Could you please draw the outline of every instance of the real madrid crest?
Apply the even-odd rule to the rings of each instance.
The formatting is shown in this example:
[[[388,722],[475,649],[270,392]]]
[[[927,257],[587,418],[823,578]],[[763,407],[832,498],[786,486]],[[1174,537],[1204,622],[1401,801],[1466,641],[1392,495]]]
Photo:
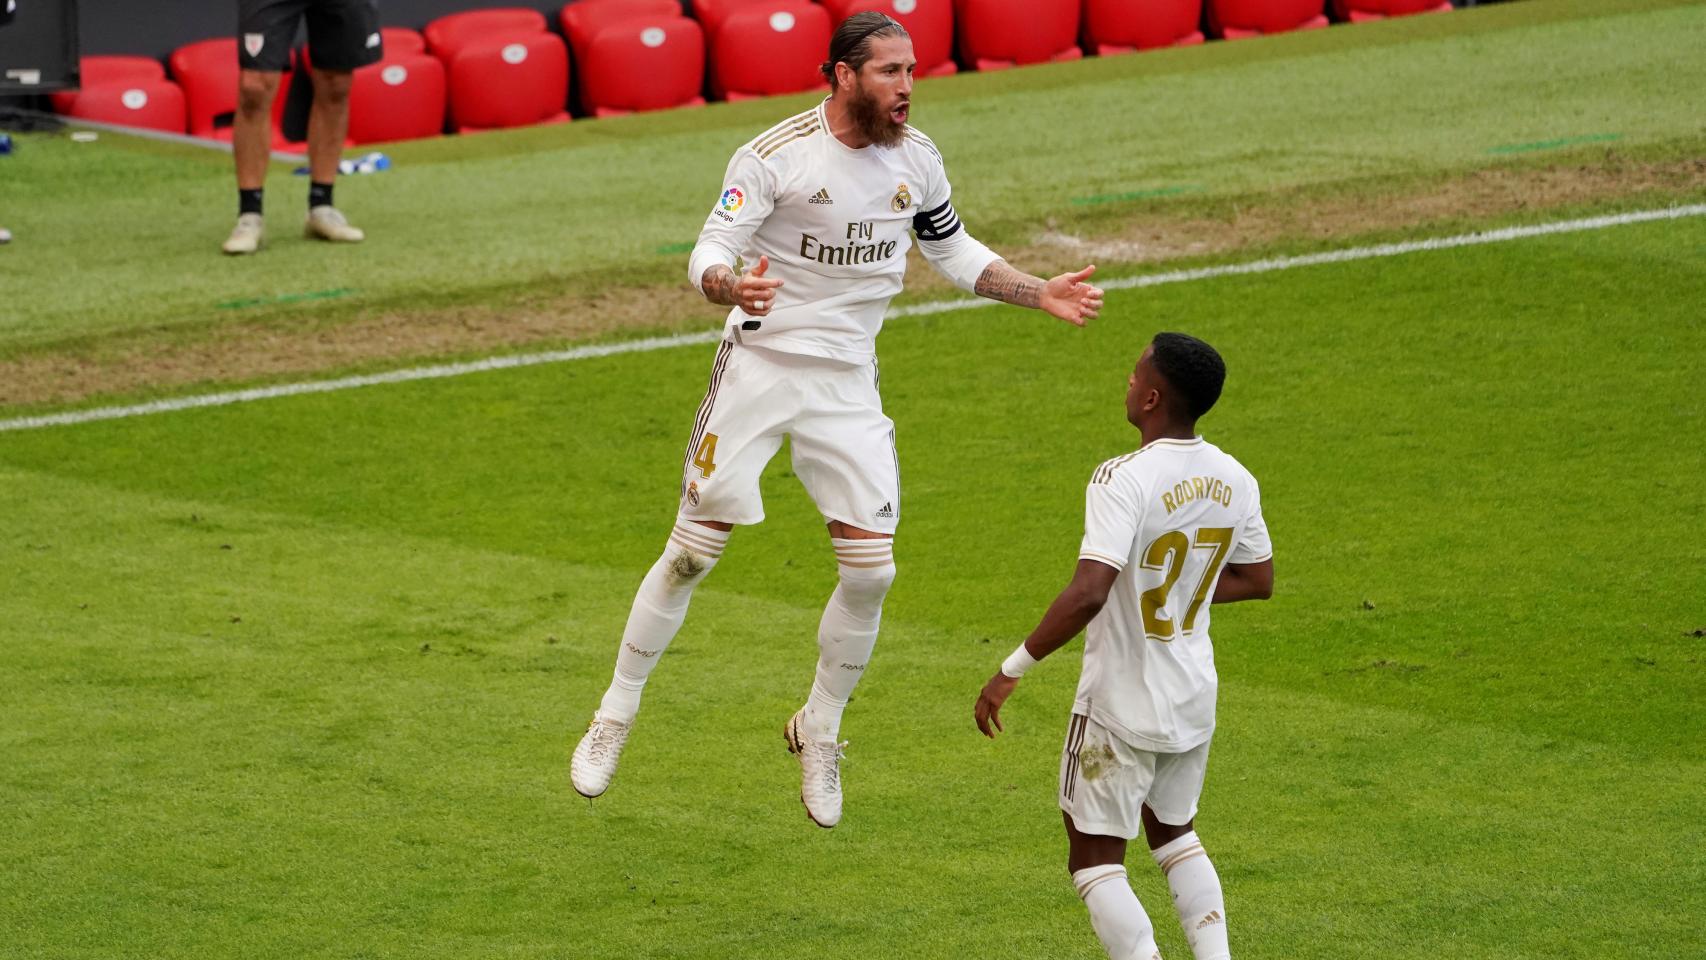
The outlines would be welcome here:
[[[902,183],[891,201],[891,209],[896,212],[903,212],[908,209],[911,204],[911,196],[906,184]]]

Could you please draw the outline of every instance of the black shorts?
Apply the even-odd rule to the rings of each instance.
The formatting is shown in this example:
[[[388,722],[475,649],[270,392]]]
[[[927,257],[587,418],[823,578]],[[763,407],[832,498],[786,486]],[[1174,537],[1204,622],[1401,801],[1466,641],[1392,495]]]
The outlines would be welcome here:
[[[377,0],[240,0],[238,35],[240,68],[278,73],[289,67],[291,50],[301,21],[306,17],[310,52],[315,68],[347,72],[379,61],[383,54]]]

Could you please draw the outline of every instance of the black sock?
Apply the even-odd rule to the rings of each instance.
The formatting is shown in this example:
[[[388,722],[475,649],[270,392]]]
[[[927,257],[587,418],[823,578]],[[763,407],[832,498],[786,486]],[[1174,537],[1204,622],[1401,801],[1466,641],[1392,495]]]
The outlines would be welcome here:
[[[308,202],[310,209],[319,206],[330,206],[333,202],[333,183],[329,182],[324,183],[316,182],[311,182]]]
[[[252,213],[259,215],[263,213],[263,189],[239,189],[239,215]]]

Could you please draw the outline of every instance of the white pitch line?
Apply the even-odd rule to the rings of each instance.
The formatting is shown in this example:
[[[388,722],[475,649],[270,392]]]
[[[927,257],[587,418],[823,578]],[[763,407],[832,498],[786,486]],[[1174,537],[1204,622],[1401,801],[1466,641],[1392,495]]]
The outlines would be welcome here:
[[[482,372],[555,363],[713,342],[722,336],[721,329],[700,333],[627,341],[546,352],[503,356],[468,362],[404,369],[377,374],[289,384],[164,400],[129,406],[96,408],[56,414],[0,420],[0,433],[124,418],[379,385],[453,377]],[[1411,241],[1112,279],[1100,285],[1106,290],[1133,289],[1221,277],[1265,273],[1301,267],[1387,257],[1628,225],[1706,215],[1706,204],[1696,204]],[[935,301],[890,309],[887,318],[917,316],[996,305],[996,301],[979,298]]]
[[[721,330],[700,333],[617,342],[542,353],[501,356],[467,362],[398,370],[377,374],[357,376],[155,401],[131,406],[99,408],[0,421],[0,432],[23,430],[125,418],[199,408],[228,405],[266,399],[330,392],[370,386],[461,376],[474,373],[562,362],[712,342],[722,337]]]
[[[1547,235],[1596,230],[1625,225],[1706,215],[1706,204],[1690,205],[1526,226],[1512,227],[1447,237],[1344,249],[1310,254],[1112,279],[1099,285],[1105,290],[1134,289],[1229,276],[1265,273],[1316,265],[1337,263],[1488,244]],[[890,311],[888,317],[917,316],[970,308],[999,305],[997,301],[979,298],[931,302],[901,307]]]

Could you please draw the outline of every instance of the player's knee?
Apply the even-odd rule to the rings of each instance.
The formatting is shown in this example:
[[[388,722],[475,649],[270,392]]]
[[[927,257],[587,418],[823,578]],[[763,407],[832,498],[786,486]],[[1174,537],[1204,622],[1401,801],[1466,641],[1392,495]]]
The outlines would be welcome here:
[[[719,558],[687,548],[673,545],[664,557],[667,586],[673,590],[690,590],[705,578]]]
[[[840,587],[844,597],[849,603],[864,606],[880,606],[894,581],[897,569],[891,558],[887,563],[868,567],[855,567],[843,564],[840,568]]]
[[[279,74],[245,70],[240,73],[238,87],[238,108],[241,113],[252,116],[264,114],[269,110],[278,88],[280,81]]]
[[[341,106],[347,102],[353,83],[353,74],[346,72],[315,71],[313,79],[315,100],[320,103],[335,107]]]

